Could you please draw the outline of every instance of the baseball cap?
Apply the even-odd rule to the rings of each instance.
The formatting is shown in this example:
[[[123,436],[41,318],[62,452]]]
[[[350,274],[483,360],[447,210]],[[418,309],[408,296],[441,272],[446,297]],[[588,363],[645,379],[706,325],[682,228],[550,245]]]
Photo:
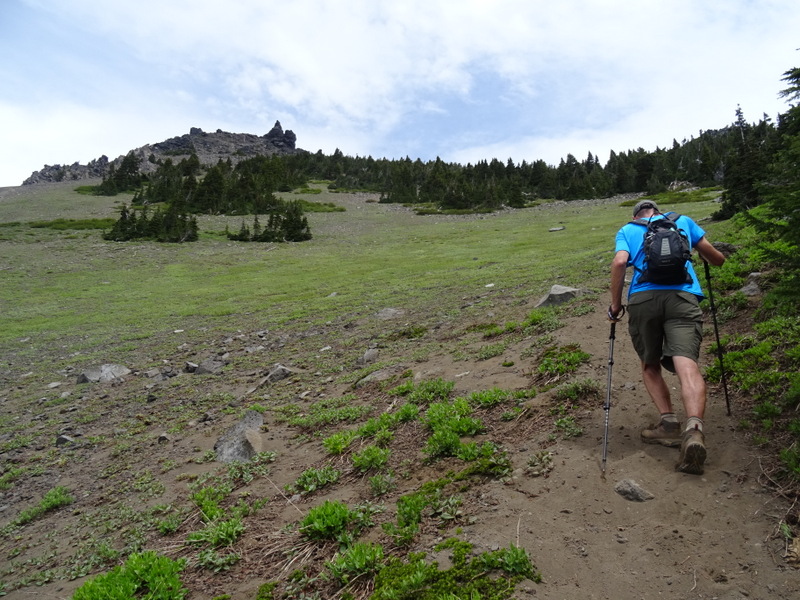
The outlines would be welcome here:
[[[638,213],[642,210],[646,208],[653,208],[656,212],[660,211],[657,205],[654,201],[650,200],[643,200],[636,203],[633,209],[633,217],[635,218]]]

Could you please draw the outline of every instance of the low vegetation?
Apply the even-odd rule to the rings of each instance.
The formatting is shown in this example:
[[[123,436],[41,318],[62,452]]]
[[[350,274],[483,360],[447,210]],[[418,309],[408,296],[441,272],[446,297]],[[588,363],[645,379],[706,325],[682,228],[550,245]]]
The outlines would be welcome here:
[[[12,202],[0,236],[8,261],[1,290],[3,363],[10,382],[1,392],[8,411],[0,416],[0,449],[4,454],[0,483],[8,503],[0,544],[4,559],[0,593],[28,592],[55,582],[74,590],[74,598],[186,598],[195,590],[223,599],[239,577],[252,577],[255,600],[299,598],[511,598],[521,581],[540,582],[536,558],[512,539],[493,549],[477,548],[465,531],[486,516],[480,505],[488,489],[510,489],[521,477],[546,478],[558,467],[557,445],[586,441],[584,415],[599,404],[603,385],[593,380],[582,340],[559,340],[559,329],[572,318],[598,309],[597,291],[607,287],[609,232],[629,217],[629,207],[615,203],[591,212],[556,206],[474,217],[447,217],[437,222],[400,210],[391,213],[393,224],[376,234],[371,225],[342,237],[342,212],[310,213],[315,239],[299,248],[284,245],[268,253],[254,244],[234,244],[219,232],[239,226],[243,215],[200,214],[195,247],[111,244],[90,227],[79,240],[73,233],[84,216],[118,214],[117,200],[70,192],[64,215],[31,215]],[[787,118],[780,133],[787,138],[763,177],[726,186],[716,203],[717,188],[651,196],[664,208],[675,204],[693,218],[736,209],[726,222],[705,224],[715,240],[731,242],[728,260],[711,281],[720,326],[723,356],[705,373],[711,385],[720,387],[724,370],[740,429],[760,451],[765,485],[794,502],[800,493],[800,379],[796,199],[786,167],[796,155],[796,121]],[[248,463],[218,464],[211,446],[213,432],[251,408],[269,417],[264,437],[276,436],[277,451],[260,452]],[[500,371],[524,361],[526,385],[457,391],[457,381],[420,375],[416,365],[432,355]],[[133,365],[140,375],[105,387],[74,383],[79,369],[110,360]],[[561,276],[595,292],[557,308],[524,308]],[[227,361],[219,376],[175,376],[183,365],[209,356]],[[262,377],[265,365],[292,360],[295,376],[267,384]],[[788,542],[799,535],[795,510],[780,517],[779,530]],[[739,291],[753,271],[764,291],[756,305]],[[510,454],[507,440],[526,435],[530,442],[523,455]],[[761,134],[738,122],[739,140],[756,142]],[[748,185],[764,192],[764,203],[748,207]],[[334,197],[324,185],[313,184],[319,193],[299,191],[327,202]],[[405,311],[395,322],[377,315],[388,306]],[[363,348],[378,349],[381,363],[365,364]],[[49,487],[61,478],[83,482],[83,487]],[[59,205],[47,190],[40,200],[44,207]],[[55,446],[51,432],[64,429],[64,444]],[[429,555],[441,552],[450,558],[445,568]],[[551,235],[550,220],[566,225]]]

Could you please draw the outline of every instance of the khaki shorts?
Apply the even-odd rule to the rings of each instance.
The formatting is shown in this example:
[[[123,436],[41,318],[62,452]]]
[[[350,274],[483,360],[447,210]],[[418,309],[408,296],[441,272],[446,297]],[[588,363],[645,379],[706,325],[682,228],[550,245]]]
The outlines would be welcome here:
[[[686,357],[698,361],[702,335],[702,313],[696,296],[688,292],[672,290],[639,291],[631,296],[628,303],[629,331],[635,350],[642,361],[646,364],[657,364],[666,356],[665,367],[671,363],[668,357],[679,356]]]

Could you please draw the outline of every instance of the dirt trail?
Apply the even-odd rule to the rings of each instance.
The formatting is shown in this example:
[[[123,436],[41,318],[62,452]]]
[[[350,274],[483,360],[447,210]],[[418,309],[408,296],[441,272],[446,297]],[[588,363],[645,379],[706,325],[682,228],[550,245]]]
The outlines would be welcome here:
[[[606,478],[600,478],[604,419],[602,404],[580,416],[584,434],[547,447],[554,455],[555,467],[547,478],[518,477],[513,484],[491,483],[485,493],[488,506],[475,526],[464,528],[467,539],[480,540],[484,548],[519,542],[530,552],[545,581],[539,585],[522,585],[518,598],[560,599],[573,598],[626,600],[658,598],[800,598],[800,572],[785,563],[783,538],[777,535],[776,526],[788,507],[759,484],[759,455],[735,432],[735,425],[743,416],[734,404],[731,418],[727,416],[722,390],[710,387],[705,425],[708,456],[704,475],[698,477],[675,472],[678,449],[641,444],[638,432],[657,415],[640,381],[638,363],[624,321],[617,328],[614,356],[610,433]],[[561,344],[578,342],[594,359],[579,375],[606,383],[610,326],[602,318],[608,298],[599,299],[596,313],[575,318],[554,334]],[[524,464],[542,440],[542,435],[530,439],[512,436],[507,440],[517,467]],[[630,478],[655,497],[647,502],[627,501],[614,491],[615,483]],[[682,418],[677,377],[667,375],[676,409]],[[491,384],[513,388],[515,381],[487,374]]]

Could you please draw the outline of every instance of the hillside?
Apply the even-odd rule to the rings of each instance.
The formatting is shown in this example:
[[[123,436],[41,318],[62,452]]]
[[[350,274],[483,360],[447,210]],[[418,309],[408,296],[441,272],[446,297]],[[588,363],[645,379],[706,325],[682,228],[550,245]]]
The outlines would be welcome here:
[[[1,493],[0,575],[7,598],[69,598],[88,575],[106,571],[133,551],[148,549],[189,562],[181,577],[192,599],[254,600],[262,583],[276,581],[275,598],[344,598],[338,584],[318,578],[338,550],[335,542],[308,542],[296,524],[326,500],[379,509],[358,539],[384,545],[386,554],[407,559],[410,552],[424,552],[444,570],[453,563],[453,550],[434,548],[450,536],[471,544],[473,556],[517,546],[525,549],[543,581],[521,580],[512,598],[610,598],[796,598],[800,581],[779,526],[790,505],[766,487],[759,453],[737,429],[748,399],[733,397],[733,417],[727,417],[720,388],[711,387],[706,423],[709,460],[701,478],[674,472],[675,449],[641,445],[638,431],[653,419],[624,323],[618,327],[615,348],[607,473],[600,477],[609,340],[606,281],[613,232],[629,215],[618,199],[551,204],[488,215],[422,217],[399,205],[378,204],[366,194],[322,194],[308,199],[341,204],[347,212],[311,214],[314,241],[265,247],[233,245],[218,233],[236,218],[202,217],[203,238],[195,245],[115,244],[101,241],[98,232],[61,232],[24,226],[47,208],[48,219],[114,216],[120,199],[76,196],[65,184],[0,191],[0,244],[7,308],[0,320],[0,438],[6,488]],[[415,390],[433,382],[452,382],[451,399],[502,389],[501,400],[473,408],[485,431],[461,440],[496,443],[493,468],[456,478],[470,463],[454,456],[432,457],[425,450],[430,434],[421,418],[397,424],[382,444],[391,451],[387,464],[363,473],[352,459],[372,443],[364,436],[339,455],[328,452],[322,440],[384,414],[394,414]],[[249,481],[240,474],[221,504],[230,516],[240,506],[244,533],[201,568],[202,545],[187,540],[207,528],[193,492],[222,486],[230,468],[215,460],[214,444],[252,408],[265,422],[253,443],[273,458]],[[409,546],[399,546],[380,525],[397,522],[399,501],[433,483],[441,489]],[[542,374],[545,351],[575,347],[589,356],[572,374]],[[70,491],[73,502],[18,527],[10,524],[59,485]],[[575,301],[531,318],[540,299],[556,283],[584,290]],[[341,472],[337,481],[307,494],[296,488],[301,473],[327,465]],[[80,373],[113,362],[132,372],[110,382],[78,383]],[[653,497],[641,503],[623,499],[614,486],[631,479]],[[681,211],[701,219],[714,210],[714,202],[682,206]],[[373,586],[365,576],[350,589],[355,597],[367,597]],[[723,327],[747,330],[747,310]],[[268,380],[277,363],[290,368],[288,378]],[[329,424],[319,416],[325,409],[364,409],[336,414]],[[562,394],[579,383],[589,390],[573,399]],[[186,367],[203,363],[210,373],[190,373]],[[376,497],[376,475],[383,475],[384,493]],[[239,559],[225,569],[223,557],[235,554]]]

